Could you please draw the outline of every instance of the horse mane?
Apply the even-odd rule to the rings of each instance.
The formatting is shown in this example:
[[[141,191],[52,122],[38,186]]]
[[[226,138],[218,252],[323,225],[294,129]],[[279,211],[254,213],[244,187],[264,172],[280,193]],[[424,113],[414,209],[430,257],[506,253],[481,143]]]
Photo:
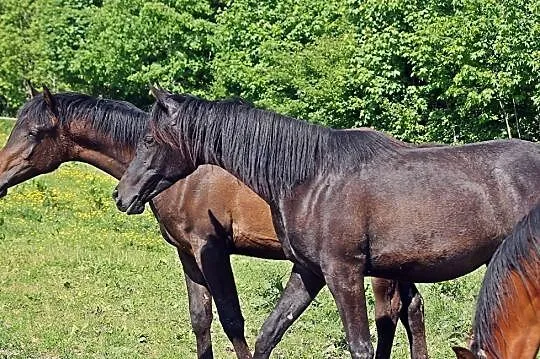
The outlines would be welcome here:
[[[205,163],[212,163],[220,165],[237,175],[260,194],[269,199],[288,194],[292,187],[319,172],[332,170],[337,171],[354,170],[375,159],[375,155],[392,152],[401,147],[409,147],[404,143],[372,130],[345,131],[331,129],[305,122],[270,111],[259,109],[244,101],[232,100],[205,100],[189,95],[167,95],[166,101],[175,101],[171,116],[167,111],[166,106],[158,102],[152,108],[149,128],[158,142],[164,143],[183,153],[185,158],[192,161],[194,165]]]
[[[60,124],[65,125],[78,120],[87,121],[91,127],[106,135],[110,136],[113,141],[135,147],[139,139],[145,132],[148,120],[148,113],[127,102],[108,99],[95,98],[84,94],[67,92],[55,94],[53,96],[57,106]],[[32,121],[39,125],[46,125],[50,123],[50,112],[41,93],[27,102],[20,110],[17,116],[16,128],[27,122]]]
[[[498,357],[502,358],[502,354],[498,353],[493,323],[498,319],[509,320],[507,316],[507,309],[504,308],[505,298],[516,295],[516,287],[508,280],[511,272],[518,273],[523,283],[537,283],[538,266],[540,262],[540,203],[516,225],[511,235],[507,237],[497,249],[490,262],[482,284],[477,304],[475,317],[473,350],[477,352],[481,349],[487,350]],[[505,288],[500,288],[506,284]]]

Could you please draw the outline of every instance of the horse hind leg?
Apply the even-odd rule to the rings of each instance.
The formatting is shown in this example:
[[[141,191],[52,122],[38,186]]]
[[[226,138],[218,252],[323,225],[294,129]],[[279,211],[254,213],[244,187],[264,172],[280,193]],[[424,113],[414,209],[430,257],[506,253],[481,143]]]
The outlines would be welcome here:
[[[411,359],[424,359],[428,358],[424,323],[423,300],[414,283],[391,280],[379,278],[372,278],[372,286],[375,297],[375,311],[378,341],[377,342],[376,359],[386,359],[390,358],[394,338],[398,320],[401,319],[407,333],[410,347]]]
[[[428,354],[425,334],[424,311],[423,300],[414,283],[406,282],[398,282],[399,293],[402,303],[402,308],[400,312],[400,318],[406,330],[408,337],[410,346],[411,358],[416,359],[428,359]]]
[[[396,329],[402,307],[399,289],[397,281],[373,277],[371,280],[375,301],[375,321],[377,329],[377,338],[376,359],[389,359],[390,357]]]
[[[196,338],[197,348],[197,359],[213,359],[213,354],[211,336],[211,325],[213,316],[212,311],[212,299],[205,280],[202,274],[196,264],[195,259],[191,256],[184,253],[179,250],[178,252],[185,276],[188,295],[190,316],[192,328]]]

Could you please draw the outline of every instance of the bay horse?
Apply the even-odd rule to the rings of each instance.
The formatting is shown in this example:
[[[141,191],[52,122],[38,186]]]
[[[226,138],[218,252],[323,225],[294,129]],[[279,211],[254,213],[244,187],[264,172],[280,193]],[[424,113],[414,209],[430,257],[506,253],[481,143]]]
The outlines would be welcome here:
[[[530,213],[517,224],[512,234],[505,239],[493,256],[488,266],[477,302],[471,350],[457,347],[453,348],[458,359],[509,359],[513,358],[528,359],[536,359],[540,345],[540,202]]]
[[[343,323],[352,358],[373,358],[373,352],[367,318],[363,276],[374,276],[414,282],[438,282],[461,276],[487,262],[505,235],[511,231],[514,223],[531,209],[540,198],[540,145],[520,140],[498,140],[459,146],[413,148],[375,131],[352,131],[334,130],[256,108],[243,102],[227,100],[211,101],[188,95],[177,95],[158,88],[152,88],[156,101],[152,108],[147,132],[138,144],[136,155],[113,193],[118,209],[129,214],[141,213],[146,202],[205,163],[222,167],[247,185],[270,205],[274,226],[285,254],[294,264],[293,271],[306,288],[324,279],[334,297]],[[283,311],[290,303],[286,291],[275,309]],[[260,332],[265,333],[273,318],[272,313]]]
[[[221,323],[239,358],[251,357],[244,335],[244,324],[229,258],[231,253],[270,259],[285,259],[280,244],[275,235],[268,206],[264,201],[230,174],[215,166],[201,166],[197,171],[152,200],[151,208],[159,224],[164,240],[176,247],[185,274],[192,327],[196,337],[198,358],[213,358],[210,330],[212,319],[212,297],[215,302]],[[62,163],[69,161],[81,161],[99,168],[117,179],[121,177],[134,155],[135,145],[146,128],[148,117],[147,113],[126,102],[94,98],[83,94],[71,93],[52,94],[46,87],[42,95],[30,86],[31,99],[22,107],[6,145],[0,152],[0,195],[5,196],[8,188],[41,174],[53,171]],[[413,283],[403,283],[382,279],[373,279],[373,288],[375,297],[378,340],[377,357],[389,358],[397,321],[401,318],[409,337],[413,359],[427,357],[424,329],[422,300]],[[270,353],[286,330],[313,298],[299,295],[296,299],[302,299],[295,307],[287,308],[287,315],[278,316],[271,332],[260,338],[266,352]],[[311,287],[313,297],[323,287],[324,282]],[[200,262],[203,257],[212,258],[211,262]]]

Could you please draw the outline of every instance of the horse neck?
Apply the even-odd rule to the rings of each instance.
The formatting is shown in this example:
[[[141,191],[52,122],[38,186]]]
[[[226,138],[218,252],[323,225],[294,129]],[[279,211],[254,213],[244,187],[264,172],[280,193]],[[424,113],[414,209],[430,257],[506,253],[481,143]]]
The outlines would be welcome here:
[[[100,169],[118,179],[123,175],[134,156],[135,150],[134,146],[120,143],[114,140],[107,135],[89,126],[82,124],[72,122],[68,135],[75,144],[73,160],[84,162],[94,166]]]
[[[223,133],[223,130],[219,130],[212,134],[204,133],[201,137],[205,138],[201,144],[190,139],[182,144],[186,147],[184,153],[191,153],[193,163],[197,166],[207,164],[219,166],[240,180],[267,202],[277,202],[288,194],[296,184],[301,183],[318,172],[317,161],[323,151],[320,151],[321,137],[325,134],[312,125],[292,140],[290,135],[283,135],[284,132],[294,133],[294,128],[290,129],[285,126],[275,128],[271,125],[264,128],[255,128],[236,126],[235,131],[227,130],[235,133]],[[221,146],[215,147],[215,135],[220,136]],[[193,142],[198,143],[194,147]]]
[[[507,358],[514,357],[535,359],[540,343],[540,308],[540,289],[538,285],[529,281],[525,278],[532,278],[534,282],[540,273],[537,264],[535,270],[531,277],[525,277],[513,271],[510,274],[505,284],[513,286],[516,289],[511,291],[504,306],[504,313],[499,313],[500,318],[497,318],[492,324],[494,328],[492,342],[494,346],[493,350],[486,350],[487,358]]]

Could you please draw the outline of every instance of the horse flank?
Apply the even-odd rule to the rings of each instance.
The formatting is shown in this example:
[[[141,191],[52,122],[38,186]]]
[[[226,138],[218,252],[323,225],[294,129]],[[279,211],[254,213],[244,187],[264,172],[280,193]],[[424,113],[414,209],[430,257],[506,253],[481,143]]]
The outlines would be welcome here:
[[[152,108],[150,129],[157,141],[170,146],[183,153],[186,159],[191,160],[195,166],[202,163],[213,163],[221,166],[236,174],[260,194],[269,199],[274,199],[288,194],[291,188],[319,172],[335,171],[339,172],[354,171],[376,158],[384,158],[384,154],[395,153],[397,149],[409,145],[372,130],[349,131],[335,130],[301,121],[269,111],[258,109],[245,102],[230,100],[210,101],[187,95],[168,95],[168,101],[174,100],[176,107],[170,119],[166,108],[158,102]]]
[[[540,203],[530,213],[519,222],[511,235],[507,237],[499,247],[492,258],[482,284],[478,300],[475,318],[473,350],[477,352],[481,349],[487,350],[498,357],[502,357],[498,350],[497,336],[494,331],[497,320],[509,320],[507,313],[508,308],[505,309],[505,301],[517,295],[515,286],[509,278],[512,272],[517,273],[526,288],[537,287],[540,258]],[[535,295],[529,292],[528,295],[531,299]],[[504,290],[500,287],[506,285]]]
[[[145,133],[148,120],[148,113],[127,102],[114,100],[95,98],[87,95],[75,93],[60,93],[53,95],[57,109],[60,124],[67,125],[76,120],[85,121],[93,128],[110,137],[113,141],[122,143],[131,147],[135,147],[140,137]],[[18,120],[15,124],[15,128],[22,125],[28,120],[32,119],[37,125],[49,125],[51,113],[42,95],[38,95],[30,100],[22,107],[17,116]]]

